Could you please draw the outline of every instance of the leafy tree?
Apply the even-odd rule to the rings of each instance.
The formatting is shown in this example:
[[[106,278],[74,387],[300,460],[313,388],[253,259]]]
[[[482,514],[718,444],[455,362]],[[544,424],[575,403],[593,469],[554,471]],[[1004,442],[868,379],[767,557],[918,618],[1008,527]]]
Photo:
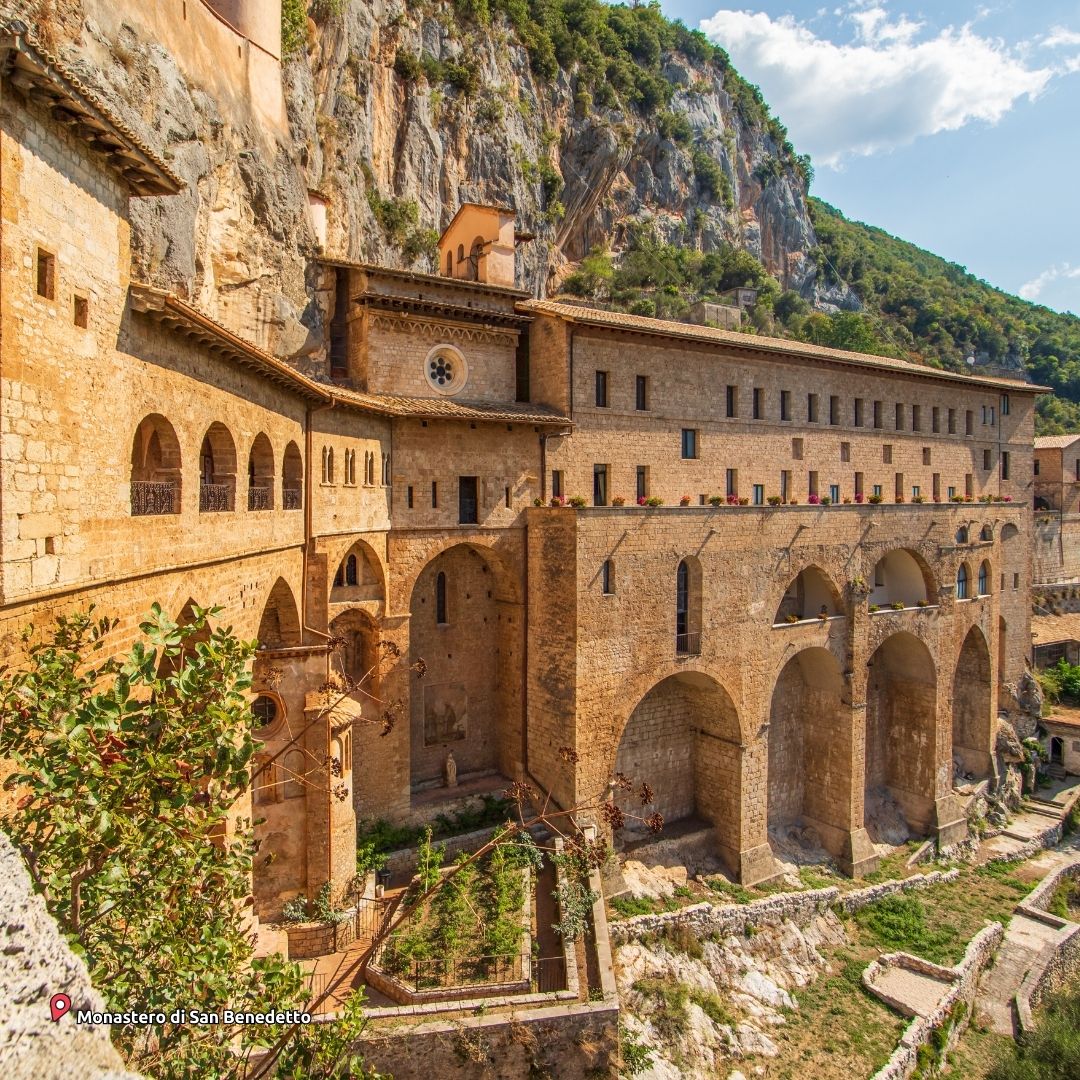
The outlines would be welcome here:
[[[256,958],[246,922],[251,900],[252,845],[250,822],[238,814],[250,785],[254,721],[246,694],[255,643],[241,641],[227,629],[209,627],[212,610],[196,609],[191,624],[179,627],[155,605],[135,644],[122,655],[110,655],[108,635],[116,623],[84,613],[60,617],[49,633],[23,635],[25,661],[18,670],[0,669],[0,753],[15,766],[4,787],[19,794],[16,810],[3,820],[53,915],[113,1011],[137,1005],[147,1011],[298,1008],[306,998],[300,969],[278,957]],[[169,1023],[149,1027],[113,1026],[112,1038],[132,1066],[156,1077],[240,1077],[248,1057],[280,1036],[283,1026],[190,1026]],[[359,1001],[336,1023],[296,1033],[277,1061],[283,1075],[332,1076],[350,1068],[345,1051],[362,1025]]]

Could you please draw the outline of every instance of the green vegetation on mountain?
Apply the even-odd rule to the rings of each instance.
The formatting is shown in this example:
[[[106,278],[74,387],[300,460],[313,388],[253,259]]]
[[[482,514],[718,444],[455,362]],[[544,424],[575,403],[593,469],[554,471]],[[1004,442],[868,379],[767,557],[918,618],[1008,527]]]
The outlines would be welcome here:
[[[870,315],[877,317],[879,328],[906,357],[959,371],[969,370],[965,360],[971,355],[994,364],[1023,366],[1035,381],[1052,387],[1056,395],[1041,398],[1038,407],[1038,434],[1053,434],[1080,430],[1080,317],[1056,312],[1008,294],[975,277],[965,269],[876,228],[846,219],[840,211],[813,197],[808,201],[820,246],[816,255],[822,273],[827,281],[842,280],[854,289]]]

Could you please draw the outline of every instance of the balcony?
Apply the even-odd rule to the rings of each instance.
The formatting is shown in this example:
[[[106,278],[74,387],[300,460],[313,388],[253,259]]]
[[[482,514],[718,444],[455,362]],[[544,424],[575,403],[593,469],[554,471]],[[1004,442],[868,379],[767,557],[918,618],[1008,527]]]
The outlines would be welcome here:
[[[233,495],[232,486],[228,484],[205,484],[200,484],[199,505],[200,512],[227,512],[233,510]]]
[[[177,485],[170,481],[161,482],[145,481],[131,481],[131,512],[133,516],[143,516],[173,514],[177,512]]]
[[[698,656],[701,652],[701,632],[676,634],[676,654],[680,656]]]
[[[250,486],[248,493],[248,511],[265,511],[271,509],[271,488],[263,486]]]
[[[282,502],[284,510],[298,510],[302,508],[302,489],[298,488],[284,488],[282,493],[283,497]]]

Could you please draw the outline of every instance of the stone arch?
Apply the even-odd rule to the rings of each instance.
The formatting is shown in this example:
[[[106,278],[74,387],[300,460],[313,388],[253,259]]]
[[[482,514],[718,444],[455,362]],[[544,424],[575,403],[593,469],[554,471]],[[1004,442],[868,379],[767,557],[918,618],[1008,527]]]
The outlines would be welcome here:
[[[282,462],[282,509],[287,510],[298,510],[303,508],[303,463],[301,455],[296,443],[290,440],[285,449]]]
[[[337,562],[330,588],[330,602],[354,604],[368,602],[381,606],[384,600],[384,574],[382,564],[375,550],[365,541],[357,540],[348,547]]]
[[[159,678],[166,679],[175,674],[183,667],[185,658],[193,653],[197,644],[209,640],[212,631],[207,623],[196,633],[185,638],[182,650],[174,656],[162,656],[158,665],[158,672]],[[195,622],[194,608],[201,606],[189,595],[176,619],[177,626],[188,627]]]
[[[478,545],[463,543],[450,546],[432,558],[416,577],[410,599],[410,664],[422,659],[427,667],[424,679],[413,678],[410,705],[411,737],[411,783],[414,791],[441,785],[447,754],[453,752],[461,782],[488,774],[515,775],[523,757],[521,689],[524,619],[518,594],[506,585],[510,576],[498,553]],[[444,574],[448,618],[440,624],[436,607],[436,581]]]
[[[959,545],[967,545],[970,541],[970,530],[968,524],[963,524],[959,526],[955,535],[955,542]]]
[[[933,574],[923,559],[910,549],[898,548],[885,553],[875,565],[869,602],[883,607],[900,601],[906,606],[915,606],[920,601],[927,602],[936,597],[937,589]]]
[[[826,573],[815,564],[802,569],[787,587],[778,607],[773,621],[774,625],[786,623],[789,615],[796,615],[800,619],[809,619],[817,617],[823,608],[830,617],[843,613],[842,599],[839,592]]]
[[[381,676],[379,643],[380,637],[378,625],[374,617],[362,608],[352,607],[338,614],[329,624],[329,631],[335,642],[340,642],[331,655],[331,666],[350,680],[366,694],[375,697],[379,696]]]
[[[662,678],[639,700],[623,728],[615,757],[615,771],[632,778],[638,790],[644,781],[654,789],[654,804],[644,809],[634,792],[616,792],[616,801],[625,810],[639,815],[659,811],[667,823],[699,816],[715,826],[718,845],[729,866],[737,868],[740,845],[741,798],[740,723],[731,695],[713,678],[700,672],[684,671]],[[631,837],[642,827],[629,822],[626,833]]]
[[[804,828],[813,828],[820,843],[835,854],[841,854],[845,837],[849,829],[852,758],[849,739],[843,734],[849,729],[850,707],[845,705],[843,676],[839,662],[829,650],[815,647],[802,650],[787,660],[775,683],[771,700],[768,739],[767,807],[770,838],[780,845],[805,843]]]
[[[937,704],[936,669],[927,645],[910,633],[900,631],[883,640],[868,662],[869,674],[866,695],[865,782],[865,826],[874,842],[902,843],[911,832],[920,835],[928,833],[933,819],[937,754]]]
[[[180,445],[172,424],[160,414],[150,414],[141,420],[132,439],[130,490],[131,514],[136,515],[174,514],[180,512],[182,484],[182,467]]]
[[[214,421],[207,430],[201,443],[199,464],[200,478],[200,511],[225,511],[234,509],[237,460],[234,440],[228,429],[222,423]]]
[[[259,432],[253,441],[248,460],[248,509],[252,511],[274,509],[274,453],[269,439],[264,432]]]
[[[675,631],[676,653],[680,655],[701,655],[702,603],[703,578],[701,564],[696,556],[688,555],[681,559],[676,569],[675,592]]]
[[[298,610],[292,590],[284,578],[279,577],[270,592],[263,610],[257,634],[260,649],[274,649],[294,647],[302,644],[302,634]]]
[[[993,709],[991,687],[991,660],[989,648],[982,630],[973,626],[967,633],[960,651],[954,674],[952,693],[952,756],[954,773],[966,778],[985,779],[993,774]]]
[[[1019,535],[1019,529],[1014,523],[1006,523],[1002,528],[1000,538],[1003,543],[1012,539]]]

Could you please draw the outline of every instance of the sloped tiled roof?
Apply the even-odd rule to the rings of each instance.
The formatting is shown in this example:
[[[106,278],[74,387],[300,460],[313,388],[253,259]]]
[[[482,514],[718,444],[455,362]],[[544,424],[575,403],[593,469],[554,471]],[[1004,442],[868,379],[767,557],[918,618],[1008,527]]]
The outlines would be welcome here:
[[[0,74],[35,101],[47,107],[54,118],[76,130],[79,137],[95,152],[103,156],[122,177],[133,195],[153,195],[174,194],[185,188],[185,183],[150,147],[62,62],[48,52],[20,20],[0,24]]]
[[[1057,615],[1033,615],[1031,619],[1031,630],[1034,643],[1040,645],[1071,640],[1080,641],[1080,612]]]
[[[700,325],[626,314],[561,300],[529,300],[519,304],[519,309],[533,313],[553,315],[579,324],[734,347],[738,349],[770,352],[791,357],[805,357],[822,361],[898,372],[912,376],[1028,392],[1045,392],[1050,389],[1019,380],[959,374],[917,364],[904,360],[824,347],[793,340],[746,334]]]
[[[570,419],[553,410],[533,404],[494,402],[462,401],[440,397],[426,398],[366,393],[335,386],[332,391],[335,398],[346,404],[389,416],[429,419],[474,420],[530,424],[569,425]]]
[[[1034,444],[1036,450],[1047,449],[1063,449],[1080,439],[1080,434],[1075,434],[1035,437]]]

